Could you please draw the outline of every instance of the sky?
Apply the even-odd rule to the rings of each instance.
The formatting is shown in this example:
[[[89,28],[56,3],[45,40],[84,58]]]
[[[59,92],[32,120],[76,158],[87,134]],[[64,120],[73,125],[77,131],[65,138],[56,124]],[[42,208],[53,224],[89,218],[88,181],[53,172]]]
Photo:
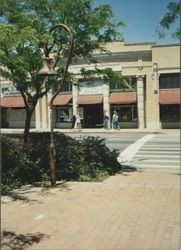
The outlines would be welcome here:
[[[169,30],[169,34],[166,34],[165,39],[159,39],[156,33],[156,29],[160,21],[167,11],[167,7],[168,3],[173,0],[94,0],[94,3],[97,7],[101,4],[108,4],[111,6],[115,16],[113,19],[115,21],[122,21],[127,24],[127,27],[120,29],[126,42],[130,43],[143,42],[155,42],[158,44],[162,44],[179,43],[179,40],[173,39],[170,35],[171,31],[175,29],[177,25],[179,28],[179,20],[174,24],[172,29]]]

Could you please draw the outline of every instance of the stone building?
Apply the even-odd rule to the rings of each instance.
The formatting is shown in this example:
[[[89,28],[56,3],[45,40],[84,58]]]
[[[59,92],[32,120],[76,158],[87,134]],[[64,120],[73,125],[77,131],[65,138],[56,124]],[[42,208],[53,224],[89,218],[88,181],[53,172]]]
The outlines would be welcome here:
[[[116,41],[106,45],[107,52],[96,52],[94,55],[99,63],[95,64],[90,64],[87,60],[81,59],[75,64],[70,64],[69,69],[75,76],[77,80],[77,84],[71,85],[66,85],[62,93],[54,99],[53,119],[55,128],[71,128],[73,115],[77,117],[75,128],[103,128],[103,117],[104,111],[108,111],[109,115],[109,128],[112,128],[112,119],[113,111],[116,110],[118,114],[120,128],[156,129],[163,128],[179,128],[180,120],[180,44],[159,45],[152,43],[127,43]],[[9,82],[1,80],[1,127],[20,128],[24,127],[25,113],[23,100],[14,87]],[[82,68],[89,69],[94,69],[95,67],[100,69],[107,68],[111,68],[115,71],[120,72],[128,83],[126,88],[122,88],[115,83],[113,86],[109,86],[100,78],[94,80],[82,80],[80,73]],[[50,125],[49,104],[51,97],[51,92],[46,95],[38,103],[32,119],[31,127],[39,129],[48,129]]]

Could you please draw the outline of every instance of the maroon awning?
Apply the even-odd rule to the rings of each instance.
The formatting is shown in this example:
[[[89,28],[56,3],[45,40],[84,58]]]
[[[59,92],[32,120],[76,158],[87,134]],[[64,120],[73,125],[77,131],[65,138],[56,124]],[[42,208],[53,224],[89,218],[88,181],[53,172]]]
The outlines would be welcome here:
[[[101,104],[103,101],[103,96],[101,95],[79,95],[78,97],[77,104],[79,105],[94,104]]]
[[[135,103],[137,102],[136,93],[137,92],[114,92],[110,94],[109,103],[112,104],[128,104]]]
[[[1,97],[0,100],[0,105],[1,107],[10,108],[20,108],[25,107],[24,102],[22,97],[19,96],[15,97],[10,96],[6,97]]]
[[[180,104],[181,100],[181,93],[180,89],[160,89],[159,94],[159,103],[163,105],[170,104]]]
[[[72,99],[72,95],[67,94],[67,95],[60,94],[62,95],[57,95],[53,102],[53,105],[57,105],[58,107],[58,105],[63,106],[70,104],[70,103]]]

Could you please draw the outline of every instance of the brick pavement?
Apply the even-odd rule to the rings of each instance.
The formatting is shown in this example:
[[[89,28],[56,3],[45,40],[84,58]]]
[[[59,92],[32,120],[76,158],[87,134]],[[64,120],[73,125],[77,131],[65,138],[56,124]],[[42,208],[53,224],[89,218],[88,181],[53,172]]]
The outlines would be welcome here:
[[[19,191],[14,198],[6,197],[2,197],[1,202],[1,220],[2,242],[2,249],[32,249],[51,250],[55,249],[59,250],[63,249],[92,250],[110,250],[114,249],[121,250],[177,250],[181,249],[180,234],[181,225],[180,214],[180,175],[173,171],[139,171],[137,172],[124,172],[111,177],[102,183],[84,183],[70,182],[59,184],[56,188],[36,187],[30,187],[23,191]]]

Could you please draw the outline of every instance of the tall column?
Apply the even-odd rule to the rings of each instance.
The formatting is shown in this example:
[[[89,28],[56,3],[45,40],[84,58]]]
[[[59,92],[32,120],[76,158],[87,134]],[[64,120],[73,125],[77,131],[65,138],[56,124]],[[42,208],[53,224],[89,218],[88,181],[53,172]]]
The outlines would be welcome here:
[[[73,115],[75,115],[77,119],[76,118],[75,128],[77,128],[77,123],[81,122],[78,120],[80,120],[78,116],[80,115],[77,113],[77,106],[78,92],[78,87],[77,86],[73,84],[72,92],[73,100]]]
[[[153,66],[153,74],[151,74],[147,75],[147,87],[146,96],[147,94],[146,103],[146,113],[150,115],[147,115],[147,128],[152,129],[159,129],[160,127],[160,115],[159,108],[160,110],[159,103],[159,76],[156,63]]]
[[[145,110],[144,103],[144,88],[143,77],[144,76],[141,75],[137,76],[137,101],[138,113],[139,129],[143,129],[145,126],[145,118],[144,116],[145,112],[144,108]]]
[[[35,115],[35,123],[36,125],[35,124],[36,129],[40,129],[41,127],[41,103],[39,98],[37,105],[36,104]]]
[[[47,95],[44,95],[41,99],[41,128],[48,128],[48,100]]]
[[[35,114],[36,128],[37,129],[46,128],[50,127],[48,125],[49,121],[48,112],[48,99],[46,94],[45,96],[44,96],[38,100],[38,102],[36,106]]]
[[[108,128],[112,127],[110,126],[111,122],[110,112],[109,97],[110,88],[109,90],[109,84],[103,83],[103,112],[108,111],[109,117]]]
[[[47,128],[50,129],[51,120],[50,122],[51,117],[49,116],[51,116],[50,113],[51,112],[50,109],[50,105],[49,104],[52,97],[52,92],[48,92],[47,95],[47,106],[48,120]]]

